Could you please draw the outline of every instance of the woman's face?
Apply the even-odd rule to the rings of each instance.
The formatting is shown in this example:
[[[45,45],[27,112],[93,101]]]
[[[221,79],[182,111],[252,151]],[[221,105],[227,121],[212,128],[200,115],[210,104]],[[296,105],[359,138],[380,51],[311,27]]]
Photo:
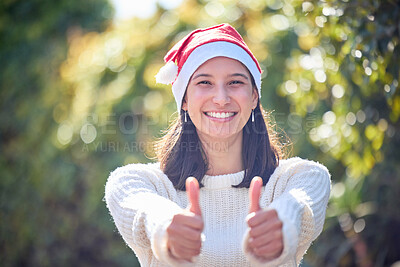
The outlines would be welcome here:
[[[184,100],[182,106],[183,109],[188,111],[190,117],[195,126],[200,137],[211,138],[216,140],[234,137],[242,134],[242,130],[250,117],[252,109],[256,107],[258,99],[258,95],[256,90],[252,86],[250,73],[244,65],[236,60],[224,57],[216,57],[205,62],[194,72],[189,82]]]

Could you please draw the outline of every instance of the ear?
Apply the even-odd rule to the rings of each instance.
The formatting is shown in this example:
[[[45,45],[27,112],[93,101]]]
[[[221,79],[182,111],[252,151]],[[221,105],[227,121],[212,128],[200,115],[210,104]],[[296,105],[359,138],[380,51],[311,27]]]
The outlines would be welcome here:
[[[257,106],[259,98],[258,91],[256,87],[253,88],[255,89],[251,92],[253,92],[252,95],[252,107],[254,110]]]
[[[182,110],[187,111],[188,110],[187,105],[187,98],[185,93],[184,99],[183,97],[181,109],[184,109]]]

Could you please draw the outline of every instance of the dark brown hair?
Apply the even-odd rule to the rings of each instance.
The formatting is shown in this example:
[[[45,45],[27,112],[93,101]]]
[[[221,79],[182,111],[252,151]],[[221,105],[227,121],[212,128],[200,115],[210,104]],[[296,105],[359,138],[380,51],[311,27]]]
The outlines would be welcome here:
[[[185,182],[188,177],[193,176],[197,178],[200,184],[208,169],[209,163],[195,127],[187,114],[187,122],[184,122],[184,112],[182,109],[179,117],[177,117],[165,134],[156,144],[156,154],[159,161],[161,170],[166,174],[176,189],[185,191]],[[281,147],[278,141],[276,133],[271,128],[270,122],[267,114],[263,109],[259,99],[257,106],[254,110],[254,123],[250,117],[243,129],[243,141],[242,158],[245,171],[244,178],[241,183],[232,186],[239,188],[242,187],[249,188],[252,177],[259,176],[263,179],[264,186],[278,165],[281,154]]]

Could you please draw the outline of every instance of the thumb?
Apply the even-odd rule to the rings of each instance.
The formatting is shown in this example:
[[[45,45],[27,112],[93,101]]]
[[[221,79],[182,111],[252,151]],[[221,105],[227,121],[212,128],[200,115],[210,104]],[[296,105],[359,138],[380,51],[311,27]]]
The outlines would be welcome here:
[[[199,203],[199,184],[196,178],[192,177],[190,177],[186,179],[186,190],[189,203],[189,211],[201,216],[201,211]]]
[[[256,176],[252,179],[249,190],[250,208],[248,209],[250,209],[249,213],[255,212],[259,210],[260,210],[259,200],[263,183],[262,178],[258,176]]]

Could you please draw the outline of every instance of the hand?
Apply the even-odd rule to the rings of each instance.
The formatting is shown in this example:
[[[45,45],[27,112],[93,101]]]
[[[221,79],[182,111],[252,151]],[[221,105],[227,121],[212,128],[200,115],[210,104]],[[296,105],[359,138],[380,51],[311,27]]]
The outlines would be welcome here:
[[[250,211],[247,217],[247,223],[250,229],[249,236],[248,245],[254,254],[267,260],[271,260],[280,256],[283,250],[283,244],[282,223],[278,217],[276,210],[272,209],[266,210],[262,210],[259,205],[259,201],[262,185],[262,179],[257,176],[252,179],[249,191],[250,205]]]
[[[187,209],[183,212],[174,216],[170,224],[167,228],[167,247],[174,258],[191,261],[193,257],[198,255],[200,253],[202,241],[201,240],[201,234],[204,226],[199,203],[199,185],[197,180],[193,177],[186,178],[186,189],[189,202]]]

